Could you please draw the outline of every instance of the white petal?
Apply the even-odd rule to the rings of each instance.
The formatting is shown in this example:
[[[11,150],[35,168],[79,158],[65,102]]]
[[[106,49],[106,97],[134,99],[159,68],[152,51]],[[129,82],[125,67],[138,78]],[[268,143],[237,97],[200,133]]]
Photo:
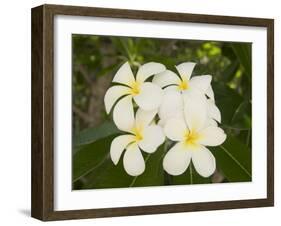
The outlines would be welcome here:
[[[159,146],[163,143],[165,139],[165,134],[164,136],[163,129],[159,126],[153,125],[151,126],[145,127],[142,133],[143,138],[142,140],[138,142],[138,144],[142,150],[147,151],[145,152],[151,153],[155,152]]]
[[[176,66],[176,68],[180,75],[182,79],[183,80],[188,81],[190,78],[193,70],[196,64],[197,63],[189,62],[184,62],[186,63],[182,63]]]
[[[159,108],[159,110],[158,114],[160,118],[160,120],[164,123],[171,118],[183,118],[183,100],[182,95],[178,90],[176,91],[168,89],[168,86],[165,90],[164,88],[164,94],[162,102]]]
[[[112,160],[115,165],[117,165],[118,162],[123,151],[127,146],[130,143],[134,141],[134,136],[132,135],[122,135],[115,138],[114,139],[111,144],[110,151],[110,155]]]
[[[145,169],[145,163],[141,152],[136,143],[129,145],[126,150],[124,155],[123,162],[124,168],[127,173],[132,176],[137,176],[143,173]]]
[[[175,118],[171,118],[173,119],[168,120],[166,124],[165,123],[164,131],[165,135],[171,140],[176,141],[180,141],[184,140],[185,135],[188,133],[188,130],[185,124],[185,121]]]
[[[189,129],[190,130],[194,131],[198,131],[202,128],[204,127],[207,118],[207,114],[206,97],[203,95],[192,95],[194,94],[186,96],[184,94],[184,112],[187,125]]]
[[[118,102],[115,106],[113,112],[113,120],[117,127],[119,129],[123,131],[131,131],[134,126],[134,113],[133,108],[132,97],[133,96],[129,95],[125,97],[124,97],[120,100]]]
[[[171,175],[179,175],[185,172],[189,165],[191,158],[191,151],[187,150],[185,145],[179,142],[168,151],[163,160],[163,167],[166,172]]]
[[[211,118],[207,118],[206,122],[205,123],[204,128],[212,126],[213,127],[219,126],[218,125],[218,124],[215,120]]]
[[[158,125],[164,128],[168,121],[172,119],[178,119],[182,121],[184,121],[184,116],[183,112],[181,112],[177,114],[172,117],[166,118],[168,119],[161,119],[158,121]]]
[[[190,87],[195,88],[199,90],[204,94],[206,94],[206,92],[210,86],[212,78],[212,76],[208,75],[203,75],[199,76],[195,76],[190,79],[189,83]]]
[[[163,89],[165,91],[163,92],[170,91],[175,91],[180,93],[180,91],[178,87],[178,85],[171,85]]]
[[[166,124],[167,123],[166,120],[164,120],[160,119],[157,124],[158,125],[162,127],[163,128]]]
[[[160,73],[166,70],[166,67],[162,64],[153,62],[149,62],[141,66],[140,67],[137,73],[136,78],[138,82],[143,82],[148,78],[153,75]]]
[[[204,129],[200,131],[200,139],[201,140],[197,141],[203,145],[208,146],[217,146],[221,144],[225,141],[226,137],[226,135],[222,129],[218,127],[210,127],[212,126],[205,128]]]
[[[155,120],[151,120],[153,121],[148,125],[156,125],[156,121]]]
[[[136,81],[135,80],[135,79],[129,64],[130,63],[126,62],[120,68],[115,75],[113,79],[113,82],[124,84],[129,86]]]
[[[146,82],[142,84],[140,88],[140,92],[138,95],[134,96],[134,99],[138,106],[144,110],[152,110],[157,109],[160,105],[162,101],[163,95],[163,90],[158,86],[154,84],[149,82]]]
[[[213,155],[208,149],[203,146],[202,146],[196,150],[192,151],[192,161],[197,172],[203,177],[207,177],[211,176],[214,172],[216,168],[216,163],[215,159]]]
[[[213,101],[210,98],[207,102],[207,106],[208,116],[213,119],[214,119],[219,122],[221,122],[221,115],[220,111]]]
[[[139,128],[144,128],[144,127],[149,125],[153,120],[157,113],[157,109],[149,111],[141,110],[143,109],[139,108],[136,113],[136,126]]]
[[[105,108],[108,115],[110,111],[115,102],[122,96],[128,94],[129,94],[130,90],[128,87],[124,86],[116,85],[117,86],[110,87],[107,91],[104,98]]]
[[[158,85],[162,88],[166,86],[174,84],[175,85],[179,84],[181,81],[177,74],[169,70],[165,70],[164,72],[157,74],[154,76],[152,82]]]
[[[214,93],[211,84],[208,89],[207,89],[205,94],[212,100],[214,101],[215,100],[214,95]]]

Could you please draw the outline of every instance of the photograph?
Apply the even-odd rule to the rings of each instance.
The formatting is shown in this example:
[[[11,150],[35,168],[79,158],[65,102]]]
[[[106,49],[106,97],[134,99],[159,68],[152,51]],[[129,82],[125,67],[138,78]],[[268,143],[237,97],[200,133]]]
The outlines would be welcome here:
[[[281,134],[281,122],[278,118],[281,107],[278,76],[281,72],[278,62],[281,57],[280,39],[281,31],[281,15],[278,1],[235,1],[219,0],[206,5],[206,1],[146,1],[65,1],[11,1],[2,1],[1,8],[1,83],[1,136],[2,160],[0,165],[2,174],[0,226],[42,226],[45,222],[51,226],[169,226],[173,225],[202,226],[242,226],[279,225],[281,208],[281,180],[277,174],[281,170],[278,135]]]
[[[132,37],[78,34],[72,34],[72,190],[128,188],[155,186],[169,186],[245,182],[252,182],[252,42],[232,42],[212,40],[172,39],[148,37]]]
[[[31,217],[45,221],[125,216],[249,208],[274,206],[274,19],[265,18],[171,12],[45,4],[32,9],[32,106]]]

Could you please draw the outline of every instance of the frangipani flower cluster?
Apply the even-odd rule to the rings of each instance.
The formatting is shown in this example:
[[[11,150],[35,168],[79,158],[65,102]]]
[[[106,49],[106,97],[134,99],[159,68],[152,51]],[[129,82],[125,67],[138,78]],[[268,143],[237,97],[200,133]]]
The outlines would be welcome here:
[[[142,151],[152,154],[166,141],[174,142],[171,148],[167,150],[163,159],[163,167],[166,172],[171,175],[179,175],[185,172],[191,161],[192,161],[197,172],[204,177],[208,177],[213,174],[216,168],[216,162],[214,157],[207,147],[220,145],[225,141],[226,135],[222,129],[217,126],[221,119],[221,114],[215,103],[214,93],[211,84],[212,76],[206,75],[190,77],[196,64],[191,62],[186,62],[176,66],[179,75],[169,70],[163,65],[159,63],[152,62],[141,65],[135,77],[127,61],[117,72],[113,79],[113,83],[119,83],[109,88],[106,93],[104,99],[106,111],[108,114],[113,111],[113,120],[119,130],[125,133],[117,137],[112,141],[110,151],[110,156],[114,164],[117,165],[124,151],[123,163],[125,171],[132,176],[137,176],[142,174],[145,170],[145,162],[142,155]]]

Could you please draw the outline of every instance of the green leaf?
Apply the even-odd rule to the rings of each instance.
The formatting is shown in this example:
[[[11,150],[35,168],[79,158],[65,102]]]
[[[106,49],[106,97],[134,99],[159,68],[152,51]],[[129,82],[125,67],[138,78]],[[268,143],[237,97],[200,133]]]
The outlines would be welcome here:
[[[109,158],[103,162],[101,166],[92,171],[89,175],[86,176],[83,180],[85,184],[82,188],[85,189],[113,188],[130,187],[156,186],[163,186],[163,170],[162,165],[163,149],[163,145],[158,148],[158,150],[152,154],[148,154],[142,153],[144,156],[146,164],[146,168],[144,173],[137,177],[133,177],[127,174],[124,169],[123,164],[123,157],[122,155],[116,167]]]
[[[92,171],[93,171],[102,165],[104,161],[106,161],[109,157],[109,153],[111,141],[115,137],[111,136],[110,137],[104,138],[90,144],[82,146],[80,150],[73,155],[72,173],[73,181],[77,181],[80,178],[88,174]]]
[[[244,101],[242,96],[241,96],[234,90],[226,86],[214,84],[213,88],[215,93],[216,103],[221,112],[222,120],[222,125],[226,124],[227,125],[231,125],[231,122],[236,111],[240,104]]]
[[[131,187],[148,186],[157,186],[164,185],[164,172],[162,164],[164,152],[164,145],[163,145],[159,147],[157,151],[152,154],[148,154],[145,159],[146,161],[146,167],[145,172],[141,175],[137,177],[135,177],[130,185]]]
[[[245,129],[251,129],[251,103],[248,101],[244,101],[240,103],[240,104],[236,110],[232,118],[231,122],[231,126],[236,128]]]
[[[86,129],[80,132],[74,136],[73,141],[74,147],[92,143],[102,138],[108,137],[108,136],[120,133],[120,132],[114,124],[113,122],[104,122],[104,123],[97,127]]]
[[[234,61],[230,63],[230,65],[223,70],[221,74],[222,74],[222,77],[225,82],[228,82],[232,80],[235,75],[235,73],[239,67],[239,62],[236,60],[234,60]]]
[[[251,63],[251,44],[241,43],[232,43],[232,47],[235,54],[238,58],[240,63],[244,69],[246,74],[250,79],[251,75],[252,68]]]
[[[224,55],[226,57],[232,62],[236,60],[237,60],[236,54],[235,54],[233,49],[232,47],[232,43],[223,43],[222,48],[222,55]]]
[[[227,139],[222,145],[215,147],[209,147],[216,158],[217,165],[229,182],[242,182],[251,181],[251,153],[247,146],[242,143],[234,137],[228,135]]]
[[[111,160],[109,156],[108,157],[105,162],[103,162],[101,166],[92,171],[90,174],[83,178],[84,184],[83,189],[93,189],[110,188],[114,188],[129,187],[133,179],[133,177],[127,174],[124,169],[123,166],[123,157],[121,157],[119,163],[115,166]]]

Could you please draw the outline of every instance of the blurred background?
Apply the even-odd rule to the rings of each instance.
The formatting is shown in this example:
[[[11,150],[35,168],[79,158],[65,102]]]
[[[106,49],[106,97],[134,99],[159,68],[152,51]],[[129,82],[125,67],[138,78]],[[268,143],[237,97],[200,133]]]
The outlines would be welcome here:
[[[73,189],[82,189],[151,186],[232,182],[251,181],[251,61],[251,43],[236,43],[212,41],[179,40],[144,38],[115,37],[84,35],[72,35],[73,72],[72,76],[73,126]],[[201,178],[192,168],[192,164],[185,174],[176,177],[168,175],[162,169],[162,158],[165,153],[164,147],[160,147],[159,151],[152,156],[144,154],[146,162],[146,170],[144,174],[134,178],[126,174],[123,168],[122,161],[115,167],[108,156],[111,140],[120,133],[112,123],[111,116],[106,114],[103,101],[105,92],[111,85],[112,78],[120,66],[128,60],[134,72],[144,63],[152,61],[162,63],[169,69],[175,71],[175,65],[188,61],[197,63],[192,75],[212,74],[212,85],[215,95],[216,103],[222,113],[222,122],[220,126],[224,129],[228,137],[225,143],[218,147],[210,148],[217,161],[217,170],[211,178]]]

